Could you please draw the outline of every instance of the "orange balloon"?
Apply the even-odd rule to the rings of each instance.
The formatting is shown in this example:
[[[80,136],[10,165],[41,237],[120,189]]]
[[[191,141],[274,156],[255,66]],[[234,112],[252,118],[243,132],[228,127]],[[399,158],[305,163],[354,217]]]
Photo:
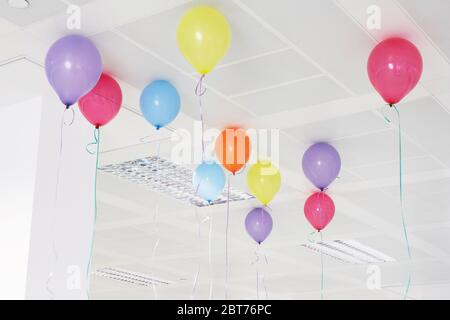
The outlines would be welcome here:
[[[215,149],[218,160],[224,167],[234,175],[248,162],[250,155],[250,141],[249,137],[244,129],[237,127],[228,127],[223,130],[216,140]]]

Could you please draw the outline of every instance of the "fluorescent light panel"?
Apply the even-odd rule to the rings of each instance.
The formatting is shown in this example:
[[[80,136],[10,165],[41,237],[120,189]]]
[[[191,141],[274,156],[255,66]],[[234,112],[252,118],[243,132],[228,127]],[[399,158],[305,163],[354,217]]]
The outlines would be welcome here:
[[[395,259],[385,254],[358,242],[354,240],[342,241],[344,240],[336,240],[332,241],[324,241],[307,243],[302,245],[304,247],[319,253],[326,255],[342,262],[354,264],[364,264],[383,263],[395,261]]]
[[[104,268],[97,269],[94,273],[94,275],[105,277],[111,279],[129,283],[141,286],[154,286],[167,285],[172,284],[172,282],[165,280],[155,278],[148,275],[143,274],[130,271],[124,269],[108,267],[102,267]]]
[[[107,165],[99,168],[102,171],[150,188],[155,191],[166,195],[170,197],[183,202],[187,202],[198,207],[204,207],[210,205],[222,204],[227,202],[227,192],[225,191],[214,201],[210,204],[195,194],[192,182],[193,172],[191,169],[179,165],[157,156],[152,156],[116,164]],[[238,190],[234,188],[230,188],[230,202],[246,200],[254,198],[250,194]]]

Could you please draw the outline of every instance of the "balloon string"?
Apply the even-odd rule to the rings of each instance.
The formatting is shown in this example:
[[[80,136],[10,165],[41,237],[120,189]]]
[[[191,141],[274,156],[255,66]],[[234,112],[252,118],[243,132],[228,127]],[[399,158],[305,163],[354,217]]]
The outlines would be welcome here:
[[[262,282],[265,293],[265,296],[267,300],[269,296],[268,293],[267,286],[266,286],[264,273],[263,271],[261,276],[262,278]],[[268,265],[268,261],[267,256],[265,252],[263,252],[265,265]]]
[[[98,145],[99,145],[98,134],[98,128],[95,128],[94,133],[94,137],[93,141],[87,144],[85,148],[87,152],[91,155],[93,155],[97,153]],[[93,149],[95,150],[92,150]]]
[[[208,252],[209,273],[210,275],[210,286],[209,299],[212,300],[213,296],[213,278],[212,259],[212,238],[213,224],[211,208],[210,204],[208,204],[209,214],[210,225],[209,226]]]
[[[260,245],[258,244],[256,245],[255,254],[256,258],[255,262],[256,274],[256,288],[257,300],[259,300],[259,267],[258,269],[259,261],[259,249]]]
[[[399,154],[399,185],[401,217],[402,219],[402,226],[407,249],[408,257],[411,261],[412,258],[408,235],[404,210],[404,198],[403,175],[403,155],[402,136],[400,114],[398,109],[394,104],[392,106],[396,112],[398,120],[398,140],[399,148],[398,146]],[[405,288],[403,299],[407,299],[407,296],[409,291],[411,280],[411,274],[409,271],[408,278]]]
[[[60,136],[59,155],[57,169],[57,177],[55,193],[55,203],[58,198],[59,183],[60,177],[60,169],[62,157],[63,145],[63,140],[64,126],[70,127],[68,126],[70,126],[74,123],[75,115],[73,108],[66,107],[68,108],[65,108],[62,114],[60,124]],[[71,120],[67,123],[65,118],[68,111],[69,109],[71,112]]]
[[[318,231],[314,231],[312,232],[308,235],[307,240],[311,243],[317,243],[316,236],[317,236],[319,232]]]
[[[258,301],[259,299],[259,264],[260,258],[259,254],[260,244],[258,243],[257,242],[254,253],[255,259],[250,264],[255,266],[256,276],[256,296]]]
[[[397,116],[398,122],[398,139],[399,161],[399,188],[400,208],[402,223],[402,227],[405,240],[408,257],[411,261],[412,258],[408,235],[404,210],[403,175],[403,156],[402,135],[400,113],[397,107],[393,104],[389,104],[389,107],[392,107],[395,111]],[[405,284],[405,288],[404,292],[403,299],[407,299],[407,296],[409,291],[411,280],[411,273],[409,270],[407,283]],[[391,119],[383,113],[382,114],[387,123],[392,123]]]
[[[151,261],[154,263],[157,248],[158,248],[160,241],[159,229],[158,222],[159,206],[159,202],[157,202],[155,208],[153,220],[154,227],[157,238],[154,245],[152,250]],[[156,170],[156,174],[155,179],[157,184],[159,183],[158,178],[159,180],[160,168],[160,151],[161,143],[161,139],[158,143],[157,152]],[[157,290],[155,282],[152,282],[152,290],[154,295],[154,299],[157,300],[158,298]],[[152,277],[154,277],[154,272],[152,272]]]
[[[202,245],[201,236],[201,223],[198,212],[197,206],[194,206],[195,218],[197,221],[197,225],[198,241],[199,253],[201,250],[201,243]],[[197,266],[197,271],[195,276],[194,281],[193,287],[191,295],[191,300],[193,300],[195,299],[195,295],[198,284],[198,282],[200,271],[200,261],[198,261]]]
[[[324,280],[324,264],[323,257],[323,253],[321,250],[321,300],[323,300]],[[320,236],[320,241],[323,242],[323,239],[322,234],[323,233],[319,232]]]
[[[95,229],[97,218],[97,214],[98,210],[97,205],[97,182],[99,163],[99,157],[100,135],[100,131],[97,126],[94,130],[94,141],[96,142],[91,143],[86,147],[86,151],[91,154],[93,154],[89,151],[88,146],[95,144],[96,146],[96,163],[94,179],[94,216],[92,230],[92,234],[90,248],[89,258],[87,267],[86,272],[86,293],[89,300],[90,298],[89,292],[90,290],[90,276],[92,264],[93,254],[93,250],[95,238]]]
[[[226,234],[225,255],[225,299],[228,299],[229,294],[228,293],[228,283],[229,269],[228,250],[228,246],[229,226],[229,218],[230,198],[230,181],[231,177],[230,174],[228,178],[227,195],[227,205],[226,226]]]
[[[71,126],[74,122],[75,114],[73,108],[66,107],[63,112],[61,116],[60,125],[60,138],[58,158],[56,178],[55,193],[55,209],[52,214],[51,219],[51,224],[52,246],[53,260],[51,270],[48,276],[46,283],[46,289],[50,296],[53,301],[54,297],[54,291],[50,287],[50,283],[52,282],[56,268],[57,268],[59,257],[58,251],[56,245],[56,233],[55,229],[56,219],[56,209],[58,200],[59,192],[59,187],[61,166],[63,150],[63,140],[64,126]],[[72,113],[71,120],[67,123],[65,119],[67,112],[69,108]]]
[[[323,241],[323,237],[321,232],[319,231],[314,231],[310,233],[307,238],[310,243],[312,243],[316,244],[317,242],[317,236],[320,236],[320,243],[324,242]],[[323,300],[324,279],[324,268],[323,257],[323,253],[322,251],[320,252],[321,258],[321,283],[320,288],[321,296],[321,300]]]
[[[204,82],[205,74],[202,74],[196,86],[195,90],[195,94],[198,98],[199,110],[200,114],[201,128],[201,134],[202,154],[202,161],[204,161],[205,153],[204,132],[204,122],[203,115],[202,96],[206,93],[207,89],[207,88],[203,86]]]
[[[160,240],[159,235],[159,229],[157,225],[157,218],[159,209],[159,205],[157,204],[155,208],[153,222],[155,226],[155,231],[158,236],[157,240],[156,240],[152,250],[151,261],[154,262],[155,257],[157,248],[158,248]],[[156,300],[158,299],[157,290],[155,282],[152,282],[152,288],[154,296],[154,299]],[[152,277],[154,277],[154,275],[152,272]]]

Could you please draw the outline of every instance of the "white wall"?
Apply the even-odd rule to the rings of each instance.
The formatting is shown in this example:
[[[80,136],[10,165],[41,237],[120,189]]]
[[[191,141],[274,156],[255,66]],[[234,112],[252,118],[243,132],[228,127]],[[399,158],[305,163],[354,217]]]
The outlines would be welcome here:
[[[93,127],[82,116],[75,106],[75,120],[72,126],[64,126],[63,133],[63,146],[61,159],[59,154],[60,146],[61,118],[64,108],[54,95],[43,99],[39,147],[31,237],[29,261],[28,265],[27,298],[32,299],[87,299],[86,289],[87,281],[86,271],[90,253],[92,231],[94,219],[94,188],[95,156],[88,154],[84,147],[93,140]],[[56,197],[57,168],[60,161],[60,171],[58,193]],[[51,271],[55,272],[53,277],[48,278]],[[66,114],[69,119],[71,114]]]
[[[0,273],[0,299],[21,299],[25,298],[26,280],[32,218],[32,213],[35,185],[40,126],[41,98],[31,100],[13,105],[0,107],[0,226],[0,250],[1,254]]]

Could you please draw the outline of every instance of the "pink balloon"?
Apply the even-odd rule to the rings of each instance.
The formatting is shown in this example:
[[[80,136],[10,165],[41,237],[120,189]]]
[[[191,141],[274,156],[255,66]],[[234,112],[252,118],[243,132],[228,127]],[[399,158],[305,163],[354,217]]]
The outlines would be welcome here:
[[[391,105],[395,104],[402,100],[417,84],[421,76],[423,68],[423,63],[421,55],[418,49],[410,42],[401,38],[390,38],[379,43],[372,51],[368,60],[367,70],[371,83],[386,102]]]
[[[306,201],[304,207],[304,212],[307,219],[314,228],[319,231],[323,230],[329,223],[332,219],[334,215],[335,210],[335,206],[333,201],[328,195],[323,192],[317,192],[310,196]]]
[[[122,92],[120,86],[113,78],[106,74],[102,74],[96,86],[87,94],[80,99],[78,104],[81,112],[87,120],[97,128],[106,124],[112,120],[118,113],[122,104]]]

